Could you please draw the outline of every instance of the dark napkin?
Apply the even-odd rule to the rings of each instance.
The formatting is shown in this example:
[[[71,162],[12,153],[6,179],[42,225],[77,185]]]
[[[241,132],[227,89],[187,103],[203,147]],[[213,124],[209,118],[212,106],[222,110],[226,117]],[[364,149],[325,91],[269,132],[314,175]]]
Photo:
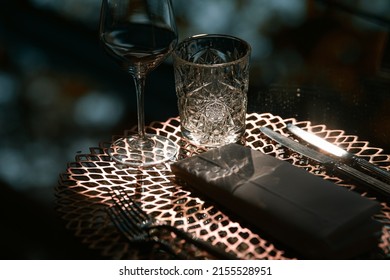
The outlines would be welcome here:
[[[194,188],[231,211],[247,222],[263,230],[273,237],[307,258],[352,258],[377,247],[381,224],[373,220],[372,216],[380,210],[380,204],[368,199],[326,180],[314,175],[303,169],[294,166],[287,162],[237,144],[230,144],[171,164],[173,173]]]

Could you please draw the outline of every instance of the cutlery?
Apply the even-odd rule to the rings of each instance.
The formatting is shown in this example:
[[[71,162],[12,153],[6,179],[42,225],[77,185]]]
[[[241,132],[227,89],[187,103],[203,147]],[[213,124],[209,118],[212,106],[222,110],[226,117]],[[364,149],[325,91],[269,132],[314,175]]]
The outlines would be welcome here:
[[[127,217],[126,213],[124,213],[122,209],[117,207],[114,205],[106,209],[108,215],[115,226],[123,235],[127,240],[133,243],[152,243],[157,244],[158,248],[164,251],[169,254],[173,257],[180,259],[189,259],[186,253],[180,252],[176,252],[172,247],[170,243],[157,237],[158,236],[151,235],[145,230],[140,228],[130,221]]]
[[[220,259],[237,259],[236,256],[210,244],[210,243],[202,240],[178,228],[162,222],[155,219],[150,216],[141,208],[139,204],[134,201],[124,193],[119,190],[111,193],[114,200],[114,204],[126,222],[133,225],[139,230],[143,231],[151,236],[158,234],[159,229],[174,233],[178,237],[183,239],[199,248]]]
[[[339,159],[343,162],[350,165],[359,167],[371,172],[376,175],[378,179],[382,179],[386,182],[390,182],[390,172],[387,171],[352,153],[349,152],[333,144],[318,136],[308,132],[292,124],[287,124],[288,130],[292,133],[308,143],[328,153]]]
[[[350,166],[343,163],[335,160],[331,157],[305,146],[296,141],[289,138],[266,127],[261,127],[259,130],[271,139],[288,148],[304,156],[312,159],[322,164],[328,173],[344,176],[353,179],[359,183],[363,184],[368,187],[389,198],[390,196],[390,185],[387,184],[377,179],[359,171]]]

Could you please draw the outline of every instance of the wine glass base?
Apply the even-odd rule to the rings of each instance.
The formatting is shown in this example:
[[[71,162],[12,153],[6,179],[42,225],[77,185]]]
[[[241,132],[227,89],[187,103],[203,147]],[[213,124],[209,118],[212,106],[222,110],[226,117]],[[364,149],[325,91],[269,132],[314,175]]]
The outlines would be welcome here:
[[[132,167],[146,167],[156,165],[170,160],[174,160],[178,152],[178,147],[174,142],[163,136],[152,134],[145,134],[146,138],[142,139],[137,135],[132,135],[115,140],[108,150],[108,153],[114,161]]]

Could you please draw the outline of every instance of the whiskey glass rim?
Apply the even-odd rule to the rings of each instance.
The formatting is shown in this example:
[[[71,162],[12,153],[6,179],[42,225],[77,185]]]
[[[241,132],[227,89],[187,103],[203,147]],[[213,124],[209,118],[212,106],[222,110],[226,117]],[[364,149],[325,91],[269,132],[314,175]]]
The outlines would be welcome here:
[[[172,53],[173,58],[175,63],[182,64],[192,65],[198,67],[212,68],[219,67],[225,67],[241,63],[243,61],[249,60],[251,53],[251,45],[246,41],[240,38],[231,35],[223,34],[198,34],[186,38],[179,42],[176,47]],[[227,62],[213,63],[209,64],[201,63],[194,62],[184,58],[180,55],[179,51],[183,46],[192,42],[195,42],[199,40],[203,40],[204,39],[224,39],[233,41],[238,43],[242,46],[244,50],[240,57]]]

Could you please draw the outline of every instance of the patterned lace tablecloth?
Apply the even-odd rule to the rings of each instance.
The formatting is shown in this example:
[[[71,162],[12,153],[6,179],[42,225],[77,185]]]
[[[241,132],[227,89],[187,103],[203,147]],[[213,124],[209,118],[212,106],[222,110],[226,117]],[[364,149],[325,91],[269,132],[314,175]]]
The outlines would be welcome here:
[[[122,166],[112,161],[106,152],[111,143],[102,143],[99,147],[91,148],[89,154],[77,155],[75,161],[68,164],[67,171],[60,175],[59,183],[56,189],[57,209],[66,223],[66,227],[92,249],[98,250],[104,257],[118,259],[141,258],[164,258],[164,256],[154,250],[141,250],[146,246],[128,242],[116,229],[109,218],[105,209],[114,202],[109,192],[113,188],[120,188],[137,200],[142,202],[143,209],[156,218],[167,222],[215,245],[228,251],[233,252],[241,259],[283,259],[300,258],[295,253],[290,251],[259,230],[243,223],[226,209],[222,209],[211,201],[196,195],[190,188],[178,184],[167,163],[145,170],[135,169]],[[314,125],[308,121],[299,122],[295,119],[286,119],[266,113],[262,114],[247,114],[246,141],[245,145],[296,165],[343,187],[348,188],[372,199],[377,199],[374,194],[342,180],[343,179],[326,175],[320,165],[276,144],[260,133],[259,127],[266,126],[287,136],[286,123],[293,123],[347,149],[388,170],[390,169],[390,156],[382,153],[382,149],[370,147],[368,142],[359,140],[357,136],[347,135],[341,130],[330,130],[324,125]],[[172,118],[164,122],[153,122],[147,128],[148,132],[167,136],[180,146],[179,160],[205,151],[205,149],[194,146],[181,137],[179,118]],[[377,252],[373,252],[368,258],[390,258],[390,210],[388,202],[381,201],[382,212],[374,218],[383,223],[382,235]],[[200,253],[194,257],[208,258]]]

